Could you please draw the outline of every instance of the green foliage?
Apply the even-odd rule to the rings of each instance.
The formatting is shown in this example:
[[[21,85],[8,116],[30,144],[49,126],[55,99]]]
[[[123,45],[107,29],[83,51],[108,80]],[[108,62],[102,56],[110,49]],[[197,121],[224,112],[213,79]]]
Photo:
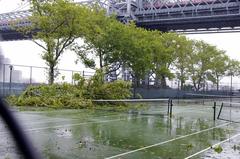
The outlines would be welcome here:
[[[30,19],[32,24],[30,28],[23,28],[22,30],[27,33],[32,32],[36,27],[39,31],[34,33],[33,41],[44,50],[42,56],[49,68],[49,83],[52,84],[57,75],[56,70],[60,57],[66,49],[72,49],[78,56],[78,60],[82,62],[87,67],[97,70],[97,68],[103,69],[103,74],[107,74],[113,71],[119,70],[123,66],[129,70],[134,80],[134,87],[147,75],[154,75],[155,79],[155,85],[159,85],[165,89],[167,86],[166,79],[171,79],[175,77],[181,82],[181,89],[183,89],[186,80],[191,80],[196,91],[200,90],[203,86],[206,80],[210,81],[218,86],[223,76],[231,74],[238,75],[240,66],[239,62],[234,60],[229,60],[224,51],[218,49],[202,41],[190,40],[183,35],[172,33],[164,33],[157,31],[148,30],[137,27],[133,22],[126,25],[121,23],[113,16],[106,16],[106,12],[97,5],[87,6],[77,4],[70,0],[59,0],[49,1],[45,0],[41,1],[35,0],[30,0],[33,13]],[[84,80],[79,81],[75,79],[75,84],[83,86],[85,82]],[[83,41],[83,44],[74,43],[75,39],[80,37]]]
[[[192,143],[190,143],[186,145],[186,150],[188,151],[192,149],[194,148],[192,147],[194,147]]]
[[[77,38],[82,37],[85,30],[89,27],[88,22],[87,16],[91,11],[86,6],[76,4],[69,0],[56,0],[52,1],[42,0],[43,1],[35,0],[30,0],[32,15],[28,18],[32,25],[28,26],[19,28],[17,29],[25,34],[29,34],[29,33],[33,35],[32,40],[33,42],[43,49],[42,58],[46,63],[48,67],[48,76],[49,84],[53,83],[55,78],[57,75],[56,70],[61,56],[65,50],[71,48],[72,45]]]
[[[91,68],[96,69],[96,59],[92,58],[96,56],[98,61],[99,59],[99,66],[102,70],[104,67],[106,72],[108,70],[105,68],[110,68],[113,63],[115,62],[119,62],[119,56],[115,56],[118,52],[116,45],[114,46],[115,41],[119,42],[114,35],[116,31],[121,31],[119,30],[124,25],[119,22],[114,18],[116,17],[107,17],[105,11],[98,8],[92,8],[91,13],[88,17],[91,19],[89,23],[93,26],[88,27],[86,31],[85,32],[83,40],[84,40],[84,44],[81,46],[76,45],[74,49],[73,49],[77,54],[79,58],[85,65],[86,66]]]
[[[177,36],[176,41],[176,49],[175,47],[176,53],[176,58],[173,65],[176,67],[177,73],[176,71],[176,76],[177,78],[180,82],[180,86],[181,90],[183,90],[185,86],[185,81],[188,80],[189,73],[188,72],[189,61],[191,60],[191,55],[193,51],[193,42],[192,40],[188,40],[186,37],[181,35],[182,36]]]
[[[178,36],[177,34],[173,33],[162,33],[161,35],[155,36],[154,40],[154,44],[152,47],[154,48],[153,57],[154,57],[153,60],[154,68],[153,66],[152,72],[156,74],[156,79],[155,77],[156,82],[155,85],[158,85],[158,81],[160,80],[160,84],[162,88],[165,88],[167,86],[166,83],[166,78],[172,79],[174,76],[171,72],[170,67],[173,63],[176,58],[176,44],[177,46],[176,40]]]
[[[207,78],[207,72],[212,69],[214,60],[215,60],[214,58],[217,54],[219,52],[217,52],[215,47],[208,44],[202,41],[194,41],[192,46],[193,48],[193,50],[191,54],[190,53],[190,58],[188,68],[187,67],[189,74],[191,80],[192,80],[195,90],[198,91],[202,88]]]
[[[121,23],[113,16],[106,16],[106,12],[97,5],[91,6],[78,5],[70,0],[59,0],[49,1],[45,0],[41,1],[35,0],[30,0],[33,13],[29,20],[33,23],[30,28],[21,28],[22,31],[28,33],[37,28],[39,31],[34,33],[33,41],[44,50],[42,56],[49,68],[49,83],[52,84],[57,75],[56,70],[60,57],[66,49],[70,48],[78,54],[78,59],[87,67],[94,69],[100,68],[102,72],[99,75],[99,69],[96,75],[89,81],[85,81],[80,75],[73,78],[76,86],[83,90],[83,94],[87,97],[92,98],[115,98],[115,96],[105,95],[101,89],[112,89],[116,86],[107,86],[104,82],[104,76],[110,72],[118,70],[123,66],[129,70],[134,80],[134,86],[137,86],[140,81],[147,75],[152,75],[155,79],[155,85],[159,85],[163,88],[167,87],[166,80],[176,77],[180,82],[182,89],[191,87],[185,86],[185,80],[191,80],[193,83],[194,90],[198,91],[202,89],[206,81],[210,81],[217,85],[218,90],[220,80],[226,75],[239,75],[240,65],[239,61],[229,59],[225,52],[217,48],[202,41],[190,40],[183,35],[172,33],[164,33],[157,31],[148,30],[137,27],[133,22],[126,25]],[[75,39],[79,37],[83,39],[84,45],[79,45],[78,43],[74,43]],[[115,84],[120,87],[119,83]],[[96,66],[99,62],[99,67]]]
[[[128,82],[118,80],[110,83],[104,83],[96,93],[98,99],[123,99],[130,98],[132,94],[131,94],[130,90],[131,86],[131,84],[132,83]]]
[[[142,98],[141,94],[137,93],[135,96],[136,99],[142,99],[143,97]]]
[[[108,83],[104,83],[104,74],[102,70],[97,70],[94,76],[88,81],[86,90],[87,94],[85,95],[89,98],[94,99],[123,99],[130,98],[132,95],[130,90],[131,88],[131,83],[129,82],[118,80]]]
[[[6,99],[11,105],[22,106],[49,107],[56,108],[92,108],[92,99],[124,99],[132,97],[131,90],[131,84],[132,83],[118,80],[110,83],[104,83],[104,76],[103,71],[97,70],[94,76],[88,80],[86,80],[78,74],[73,74],[73,78],[75,81],[75,85],[65,83],[61,84],[44,85],[34,86],[30,86],[18,97],[14,96],[10,96]]]
[[[5,156],[4,159],[12,159],[8,156]]]
[[[91,107],[92,105],[91,101],[83,98],[83,90],[79,89],[75,86],[68,84],[64,83],[64,84],[43,85],[35,86],[30,86],[18,97],[9,97],[8,100],[9,101],[11,105],[22,106],[36,106],[44,107],[65,108],[82,108]]]
[[[235,60],[233,59],[229,59],[227,66],[227,75],[230,76],[236,76],[240,75],[240,61]]]
[[[223,149],[220,145],[218,145],[213,148],[215,152],[220,153],[224,150]]]
[[[74,84],[80,88],[80,89],[84,89],[85,80],[84,77],[82,77],[79,73],[75,73],[72,78],[73,78],[74,82]]]

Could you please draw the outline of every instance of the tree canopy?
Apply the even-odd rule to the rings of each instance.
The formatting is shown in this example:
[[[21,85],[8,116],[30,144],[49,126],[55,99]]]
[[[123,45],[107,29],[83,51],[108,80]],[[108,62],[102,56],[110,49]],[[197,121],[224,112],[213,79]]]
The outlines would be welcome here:
[[[63,52],[71,46],[77,38],[82,37],[85,31],[88,26],[87,19],[85,18],[88,14],[88,9],[84,6],[78,5],[75,3],[70,3],[73,1],[65,0],[45,0],[41,1],[35,0],[30,1],[31,6],[32,14],[29,19],[31,23],[31,25],[27,27],[20,29],[26,33],[32,32],[33,36],[32,41],[43,49],[42,58],[46,63],[49,68],[48,73],[48,79],[50,84],[54,83],[54,79],[57,74],[55,70],[57,69],[57,65]]]
[[[46,62],[49,67],[49,83],[52,84],[56,75],[57,64],[65,50],[71,48],[78,56],[79,60],[83,62],[85,66],[96,70],[100,68],[106,76],[112,72],[121,71],[122,66],[128,69],[135,82],[136,86],[144,79],[146,75],[155,78],[155,85],[165,88],[167,87],[167,79],[177,78],[180,82],[180,88],[183,89],[186,81],[191,80],[196,91],[201,90],[204,86],[206,81],[210,81],[219,88],[219,83],[222,77],[229,75],[238,75],[240,65],[238,61],[230,59],[224,51],[220,50],[213,46],[202,41],[190,40],[186,36],[175,33],[164,33],[159,31],[149,30],[139,28],[133,23],[123,24],[116,20],[116,16],[106,16],[106,12],[97,6],[86,6],[73,3],[69,0],[45,0],[41,1],[35,0],[31,0],[31,8],[33,13],[30,19],[32,26],[22,29],[26,32],[35,32],[32,41],[43,49],[42,57]],[[83,39],[83,44],[75,43],[77,38]]]

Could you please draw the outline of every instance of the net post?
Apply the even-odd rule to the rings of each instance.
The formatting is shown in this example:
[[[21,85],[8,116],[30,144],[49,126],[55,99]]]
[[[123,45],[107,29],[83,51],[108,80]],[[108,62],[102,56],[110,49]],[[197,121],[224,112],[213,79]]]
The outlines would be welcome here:
[[[167,115],[169,115],[170,107],[170,97],[168,100],[168,106]]]
[[[219,119],[223,106],[223,102],[222,102],[219,113],[218,114],[217,120],[218,119]]]
[[[214,112],[213,117],[214,122],[216,119],[216,101],[214,101],[213,112]]]
[[[171,98],[170,103],[170,118],[172,118],[172,111],[173,103]]]

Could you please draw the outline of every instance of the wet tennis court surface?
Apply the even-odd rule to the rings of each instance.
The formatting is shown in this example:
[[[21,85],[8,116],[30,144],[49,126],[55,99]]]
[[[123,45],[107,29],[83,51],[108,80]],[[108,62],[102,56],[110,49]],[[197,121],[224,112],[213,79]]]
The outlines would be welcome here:
[[[166,115],[161,113],[153,115],[147,114],[143,115],[114,112],[85,110],[58,110],[33,112],[29,111],[18,111],[14,112],[25,131],[32,140],[36,148],[42,153],[44,158],[55,159],[74,159],[78,158],[87,159],[99,159],[103,158],[112,159],[112,158],[119,159],[167,159],[196,158],[240,158],[240,124],[222,120],[213,121],[213,102],[209,102],[204,105],[198,104],[178,104],[174,103],[172,119]],[[1,122],[0,127],[0,158],[6,159],[13,158],[18,158],[19,154],[11,140],[5,126]],[[156,108],[156,111],[162,112],[166,111],[166,106]]]

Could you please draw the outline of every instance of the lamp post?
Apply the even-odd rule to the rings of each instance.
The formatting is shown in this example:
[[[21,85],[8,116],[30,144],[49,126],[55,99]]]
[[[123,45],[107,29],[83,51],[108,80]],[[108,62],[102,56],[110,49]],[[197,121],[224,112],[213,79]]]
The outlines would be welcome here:
[[[11,64],[9,67],[10,71],[9,84],[9,92],[11,95],[12,85],[12,76],[13,66]]]

